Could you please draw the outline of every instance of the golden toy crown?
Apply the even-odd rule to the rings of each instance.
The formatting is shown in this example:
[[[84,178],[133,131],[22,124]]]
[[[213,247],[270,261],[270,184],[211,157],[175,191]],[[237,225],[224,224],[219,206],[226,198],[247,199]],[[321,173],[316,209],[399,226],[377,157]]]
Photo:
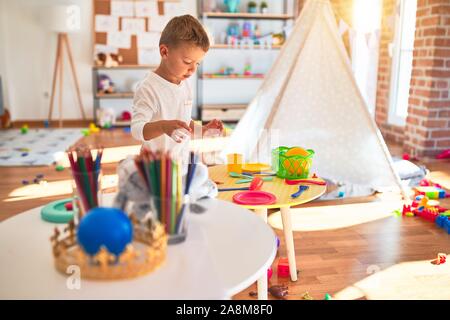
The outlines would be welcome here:
[[[62,233],[55,227],[53,236],[50,238],[52,245],[53,253],[56,269],[60,272],[66,274],[68,267],[75,265],[80,268],[80,274],[81,278],[89,279],[106,280],[132,278],[152,272],[164,262],[166,257],[167,243],[167,236],[162,225],[158,222],[150,219],[143,223],[138,222],[131,214],[130,218],[133,226],[133,240],[119,256],[112,254],[103,246],[96,255],[92,256],[85,253],[76,240],[76,227],[75,223],[72,219]]]

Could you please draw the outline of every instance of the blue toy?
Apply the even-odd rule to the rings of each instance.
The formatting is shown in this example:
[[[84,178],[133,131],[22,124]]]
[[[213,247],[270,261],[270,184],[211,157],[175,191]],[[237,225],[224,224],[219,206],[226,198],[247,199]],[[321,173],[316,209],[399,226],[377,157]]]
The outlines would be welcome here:
[[[228,11],[229,12],[234,13],[238,12],[238,8],[240,3],[240,0],[224,0],[224,5],[227,7]]]
[[[98,253],[102,245],[105,246],[108,251],[118,257],[125,249],[128,244],[132,242],[133,234],[133,228],[130,220],[122,210],[115,208],[98,207],[89,211],[82,219],[79,225],[77,236],[77,240],[86,253],[92,256]]]

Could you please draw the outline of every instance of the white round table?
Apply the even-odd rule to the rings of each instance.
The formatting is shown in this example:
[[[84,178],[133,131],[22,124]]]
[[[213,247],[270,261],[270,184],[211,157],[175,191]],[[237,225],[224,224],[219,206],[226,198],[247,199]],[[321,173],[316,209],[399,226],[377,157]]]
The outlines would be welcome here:
[[[73,275],[59,273],[54,266],[51,244],[49,239],[55,226],[64,226],[43,221],[40,217],[40,207],[30,210],[0,223],[0,299],[228,299],[249,286],[266,273],[275,257],[277,248],[275,234],[271,228],[248,210],[227,202],[215,199],[209,199],[199,202],[208,209],[204,214],[191,214],[189,218],[188,237],[184,243],[168,246],[166,262],[158,269],[147,275],[128,280],[106,281],[80,280],[80,289],[73,285]]]

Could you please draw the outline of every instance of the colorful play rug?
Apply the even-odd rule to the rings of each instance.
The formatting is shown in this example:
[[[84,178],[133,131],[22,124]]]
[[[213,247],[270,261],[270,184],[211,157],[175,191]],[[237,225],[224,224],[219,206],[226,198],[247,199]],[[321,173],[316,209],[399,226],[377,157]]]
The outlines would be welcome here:
[[[72,145],[80,139],[83,135],[80,128],[69,128],[65,129],[29,129],[27,133],[22,134],[20,130],[15,129],[0,131],[0,166],[35,166],[50,165],[64,157],[64,152]]]

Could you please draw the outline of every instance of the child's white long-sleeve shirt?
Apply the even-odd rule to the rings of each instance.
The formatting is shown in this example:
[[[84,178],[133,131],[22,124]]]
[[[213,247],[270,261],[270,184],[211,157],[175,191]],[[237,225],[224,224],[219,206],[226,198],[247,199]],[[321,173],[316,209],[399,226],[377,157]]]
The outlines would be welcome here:
[[[157,138],[146,141],[143,136],[143,129],[146,123],[161,120],[180,120],[185,122],[189,125],[191,120],[192,106],[192,95],[187,81],[182,81],[179,85],[169,82],[152,71],[150,71],[145,78],[138,85],[135,93],[132,111],[131,132],[134,138],[141,141],[154,150],[171,150],[177,143],[165,134]]]

